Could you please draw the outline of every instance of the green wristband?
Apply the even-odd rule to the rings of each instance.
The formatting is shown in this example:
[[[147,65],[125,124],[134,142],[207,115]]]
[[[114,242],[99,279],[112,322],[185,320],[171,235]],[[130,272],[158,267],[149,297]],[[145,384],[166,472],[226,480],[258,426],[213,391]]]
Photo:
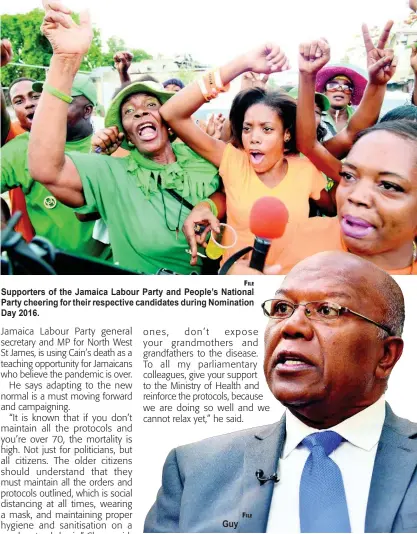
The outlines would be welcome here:
[[[209,204],[210,205],[210,209],[214,216],[217,217],[218,215],[218,210],[216,205],[211,199],[207,198],[206,198],[201,201]]]
[[[71,104],[73,100],[74,99],[70,96],[63,93],[62,92],[46,83],[44,83],[43,88],[45,90],[52,95],[56,97],[69,104]]]

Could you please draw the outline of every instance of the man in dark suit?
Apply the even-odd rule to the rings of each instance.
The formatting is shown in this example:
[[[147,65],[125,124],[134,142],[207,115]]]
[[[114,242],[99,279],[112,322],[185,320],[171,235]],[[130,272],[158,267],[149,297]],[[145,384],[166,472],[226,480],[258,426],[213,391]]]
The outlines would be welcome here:
[[[417,532],[417,425],[395,416],[383,398],[391,371],[401,356],[403,347],[404,302],[401,290],[392,278],[373,264],[349,253],[320,253],[298,264],[287,276],[274,298],[263,303],[264,313],[270,317],[265,334],[264,373],[273,395],[287,408],[283,419],[276,424],[217,437],[175,449],[169,455],[164,466],[162,486],[145,522],[144,532]]]

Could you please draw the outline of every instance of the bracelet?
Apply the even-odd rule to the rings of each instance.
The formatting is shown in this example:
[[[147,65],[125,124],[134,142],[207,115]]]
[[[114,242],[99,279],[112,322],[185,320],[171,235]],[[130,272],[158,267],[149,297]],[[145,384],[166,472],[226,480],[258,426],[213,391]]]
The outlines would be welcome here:
[[[226,92],[228,91],[230,87],[230,83],[226,85],[224,85],[221,79],[220,73],[220,69],[216,69],[213,74],[215,76],[214,77],[216,88],[219,92]]]
[[[216,86],[219,89],[223,89],[223,91],[227,91],[229,89],[230,85],[224,86],[223,82],[222,82],[219,69],[216,69],[214,72],[214,78]]]
[[[218,96],[218,92],[216,88],[214,88],[209,91],[207,89],[205,81],[205,77],[201,78],[203,79],[198,80],[198,84],[204,98],[207,102],[208,102],[217,97]]]
[[[63,93],[57,89],[46,83],[44,83],[43,88],[45,90],[50,94],[69,104],[71,104],[73,100],[74,99],[70,96]]]
[[[212,214],[216,217],[218,216],[218,210],[216,205],[213,200],[210,199],[210,198],[206,198],[201,201],[209,204]]]
[[[198,80],[198,84],[204,98],[207,102],[217,97],[220,93],[229,91],[230,85],[228,83],[225,87],[221,81],[220,72],[218,69],[214,71],[211,71],[204,75],[202,79]],[[206,88],[209,87],[209,89]]]
[[[202,78],[198,80],[198,84],[203,96],[206,101],[208,101],[210,100],[208,92],[205,85],[204,80],[203,78]]]

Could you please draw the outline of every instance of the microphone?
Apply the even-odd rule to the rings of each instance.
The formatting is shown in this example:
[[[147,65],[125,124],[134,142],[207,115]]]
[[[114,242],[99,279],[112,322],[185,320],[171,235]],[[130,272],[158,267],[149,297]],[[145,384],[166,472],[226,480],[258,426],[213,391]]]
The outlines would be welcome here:
[[[263,270],[265,262],[272,240],[280,237],[284,234],[286,226],[288,222],[289,215],[285,204],[275,197],[262,197],[255,202],[250,213],[250,220],[249,224],[250,230],[256,236],[255,239],[250,263],[250,267],[259,271]]]
[[[260,483],[261,486],[267,482],[271,480],[274,484],[280,481],[279,480],[277,473],[274,473],[268,477],[264,477],[264,472],[262,469],[258,469],[255,474],[257,479]]]

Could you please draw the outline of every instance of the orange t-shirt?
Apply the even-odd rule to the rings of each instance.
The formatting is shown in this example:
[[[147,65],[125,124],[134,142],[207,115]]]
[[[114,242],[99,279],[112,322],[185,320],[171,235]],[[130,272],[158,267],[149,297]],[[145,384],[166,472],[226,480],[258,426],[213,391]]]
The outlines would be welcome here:
[[[10,127],[8,135],[5,141],[5,143],[6,143],[11,140],[18,135],[23,134],[21,133],[26,133],[26,130],[23,129],[18,121],[17,121],[10,123]]]
[[[20,232],[25,240],[29,242],[33,239],[35,232],[31,223],[27,210],[25,197],[22,189],[20,187],[9,190],[9,195],[12,215],[17,211],[21,211],[22,215],[15,227],[15,231]],[[9,132],[5,142],[6,143],[21,134],[26,133],[26,130],[23,129],[18,121],[11,123]]]
[[[282,266],[282,274],[286,274],[300,261],[319,252],[330,251],[349,251],[342,239],[339,222],[337,217],[312,217],[307,222],[290,227],[290,232],[285,240],[279,239],[273,241],[267,257],[267,265],[278,264]],[[417,262],[414,262],[413,266],[387,271],[392,275],[400,275],[417,274]]]
[[[235,148],[232,144],[228,144],[224,151],[219,171],[225,187],[227,208],[227,222],[237,231],[237,243],[231,248],[226,250],[223,256],[223,262],[235,252],[253,244],[255,235],[249,231],[249,219],[251,210],[255,201],[262,197],[267,196],[278,198],[286,205],[289,215],[289,222],[282,240],[286,241],[286,235],[290,227],[308,219],[309,213],[309,198],[319,199],[322,190],[326,184],[325,178],[308,159],[293,155],[287,157],[288,167],[286,176],[273,188],[267,187],[260,179],[255,172],[246,153],[242,150]],[[227,229],[223,239],[223,244],[229,245],[234,238]]]

